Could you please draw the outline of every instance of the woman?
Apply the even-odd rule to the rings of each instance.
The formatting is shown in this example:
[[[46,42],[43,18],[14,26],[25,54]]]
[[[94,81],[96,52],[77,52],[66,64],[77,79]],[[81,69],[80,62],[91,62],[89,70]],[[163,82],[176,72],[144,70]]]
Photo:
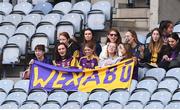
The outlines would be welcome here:
[[[148,66],[158,67],[158,64],[162,56],[162,50],[165,50],[161,48],[164,48],[163,43],[163,41],[160,30],[159,28],[156,28],[152,30],[151,35],[151,40],[149,44],[148,44],[146,49],[145,47],[144,54],[144,62],[148,63],[150,65]]]
[[[67,32],[63,32],[59,34],[58,39],[59,42],[62,43],[66,44],[66,45],[68,49],[67,48],[68,52],[68,53],[70,56],[79,57],[79,53],[80,47],[76,42],[71,39],[70,38],[69,34]]]
[[[107,58],[107,45],[110,43],[115,43],[116,45],[120,45],[118,44],[122,43],[120,34],[117,29],[113,29],[113,28],[109,30],[108,33],[107,38],[106,45],[102,47],[102,52],[101,52],[99,57],[100,59],[104,59]]]
[[[108,66],[113,64],[117,63],[120,59],[117,54],[117,44],[114,42],[109,42],[107,45],[107,51],[106,49],[107,53],[107,57],[103,59],[100,59],[99,64],[100,67]]]
[[[168,38],[168,44],[164,50],[164,53],[160,63],[159,62],[159,67],[161,67],[167,70],[174,67],[179,67],[180,65],[179,65],[180,63],[179,58],[178,58],[180,54],[180,41],[179,37],[177,33],[172,33]]]
[[[101,45],[100,46],[99,42],[96,42],[93,34],[93,30],[89,28],[88,28],[84,30],[84,36],[83,47],[86,43],[91,42],[93,42],[95,46],[95,52],[97,56],[99,56],[102,50]]]
[[[55,60],[53,60],[53,65],[67,68],[68,67],[76,67],[77,66],[77,62],[76,58],[72,57],[67,51],[68,48],[66,44],[64,43],[59,43],[56,48],[55,53]]]

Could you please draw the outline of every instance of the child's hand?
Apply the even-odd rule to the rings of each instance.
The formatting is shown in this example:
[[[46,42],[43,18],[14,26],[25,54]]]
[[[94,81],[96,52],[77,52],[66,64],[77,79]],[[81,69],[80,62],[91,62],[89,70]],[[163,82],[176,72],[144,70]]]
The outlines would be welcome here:
[[[29,61],[29,65],[32,65],[34,63],[34,59],[31,59],[30,63]]]

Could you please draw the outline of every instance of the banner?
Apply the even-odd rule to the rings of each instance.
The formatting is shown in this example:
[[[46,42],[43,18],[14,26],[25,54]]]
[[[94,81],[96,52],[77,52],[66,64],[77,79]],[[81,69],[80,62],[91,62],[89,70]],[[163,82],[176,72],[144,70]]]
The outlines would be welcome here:
[[[36,61],[34,63],[31,67],[30,72],[30,84],[29,89],[38,88],[42,88],[48,91],[50,91],[54,89],[55,88],[61,88],[66,90],[67,91],[76,91],[89,92],[94,89],[97,88],[103,88],[107,90],[111,90],[117,88],[128,88],[130,85],[132,77],[134,66],[134,62],[131,58],[127,60],[123,61],[113,65],[101,68],[89,70],[85,70],[74,68],[67,68],[57,67],[52,65],[46,64]]]

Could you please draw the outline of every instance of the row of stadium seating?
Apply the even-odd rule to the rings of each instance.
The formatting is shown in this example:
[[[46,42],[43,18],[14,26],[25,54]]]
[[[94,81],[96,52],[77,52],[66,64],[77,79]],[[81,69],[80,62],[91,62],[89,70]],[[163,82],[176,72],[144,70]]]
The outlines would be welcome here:
[[[11,109],[24,108],[32,108],[36,109],[41,108],[52,108],[56,109],[61,108],[71,109],[74,108],[78,109],[82,108],[97,109],[104,108],[108,109],[119,108],[124,108],[128,109],[137,108],[135,109],[142,108],[152,108],[156,109],[171,108],[180,108],[180,78],[179,76],[180,68],[173,68],[166,72],[161,68],[155,68],[148,70],[145,74],[144,79],[143,77],[140,81],[132,80],[131,88],[127,89],[121,89],[117,88],[109,92],[103,89],[95,89],[88,93],[76,91],[72,92],[67,92],[61,89],[56,89],[49,92],[42,89],[36,89],[28,90],[29,86],[29,80],[20,80],[15,83],[11,80],[0,80],[0,104],[1,104],[0,108],[7,108]],[[165,74],[162,78],[161,74]]]

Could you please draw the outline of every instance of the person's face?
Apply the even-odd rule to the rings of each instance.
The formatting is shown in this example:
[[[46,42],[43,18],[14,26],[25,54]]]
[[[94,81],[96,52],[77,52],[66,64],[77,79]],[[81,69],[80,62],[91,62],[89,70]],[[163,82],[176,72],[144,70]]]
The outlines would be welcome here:
[[[116,44],[114,43],[109,43],[107,49],[108,53],[113,54],[117,53],[116,52]]]
[[[159,40],[160,36],[158,31],[156,29],[154,32],[153,30],[152,37],[153,41],[156,42]]]
[[[88,56],[92,55],[94,51],[92,51],[94,50],[86,46],[84,49],[84,52],[86,56]]]
[[[65,36],[61,35],[59,37],[59,42],[62,43],[68,44],[68,40]]]
[[[175,48],[178,42],[179,41],[177,41],[174,39],[170,37],[168,38],[168,42],[171,47],[171,48]]]
[[[126,51],[123,45],[121,43],[119,46],[119,52],[123,55],[127,54],[126,53]]]
[[[110,41],[110,42],[115,43],[116,43],[116,42],[118,38],[118,36],[116,32],[115,31],[111,31],[108,36],[108,37]]]
[[[92,36],[93,38],[92,33],[90,30],[86,30],[84,33],[85,40],[88,41],[92,40]]]
[[[168,34],[172,34],[173,30],[173,24],[170,24],[167,29],[166,31]]]
[[[44,52],[42,50],[36,49],[35,51],[35,55],[37,58],[38,59],[42,58],[44,56]]]
[[[61,57],[64,57],[65,56],[67,51],[65,46],[63,45],[59,45],[58,48],[58,52]]]
[[[126,32],[125,35],[126,42],[129,44],[133,44],[131,43],[135,42],[135,40],[131,33],[130,32]]]

